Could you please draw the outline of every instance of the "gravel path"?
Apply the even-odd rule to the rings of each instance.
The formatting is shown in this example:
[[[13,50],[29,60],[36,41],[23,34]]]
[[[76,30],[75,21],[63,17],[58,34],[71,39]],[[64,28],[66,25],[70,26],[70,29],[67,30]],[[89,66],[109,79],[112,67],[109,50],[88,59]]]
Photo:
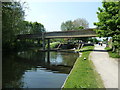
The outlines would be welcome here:
[[[105,49],[104,51],[105,45],[101,46],[97,45],[96,44],[93,52],[91,52],[90,57],[90,58],[93,62],[96,68],[96,70],[100,75],[103,81],[105,88],[118,88],[118,60],[116,60],[112,58],[109,57],[108,52],[107,53]]]

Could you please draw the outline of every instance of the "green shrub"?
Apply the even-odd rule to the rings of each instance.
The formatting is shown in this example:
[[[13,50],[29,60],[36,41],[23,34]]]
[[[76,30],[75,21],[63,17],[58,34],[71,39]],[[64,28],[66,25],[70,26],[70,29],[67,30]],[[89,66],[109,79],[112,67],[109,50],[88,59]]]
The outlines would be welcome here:
[[[61,43],[59,42],[52,42],[51,44],[50,42],[50,46],[51,50],[52,48],[56,48],[56,46],[57,46]],[[48,46],[49,45],[46,45],[46,49]]]
[[[107,50],[109,54],[110,57],[115,58],[120,58],[120,56],[117,52],[113,52],[112,49],[113,48],[107,47],[104,49]]]

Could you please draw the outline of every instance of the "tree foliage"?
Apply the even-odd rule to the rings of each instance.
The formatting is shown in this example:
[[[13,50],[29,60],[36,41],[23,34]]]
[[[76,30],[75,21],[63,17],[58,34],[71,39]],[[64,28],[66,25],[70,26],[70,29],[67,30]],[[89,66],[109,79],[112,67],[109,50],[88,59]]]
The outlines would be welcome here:
[[[75,29],[79,29],[88,28],[89,26],[89,24],[87,20],[82,18],[79,18],[73,21],[73,26],[74,24]]]
[[[35,22],[23,21],[22,24],[22,28],[20,32],[20,34],[34,34],[38,33],[45,32],[45,28],[44,27],[41,23]]]
[[[93,23],[97,26],[98,30],[97,28],[97,33],[98,33],[100,37],[112,37],[113,39],[113,45],[116,49],[117,51],[118,49],[119,48],[120,50],[119,46],[120,48],[120,17],[118,16],[119,10],[119,2],[102,2],[103,6],[102,8],[98,8],[98,12],[97,13],[99,22],[95,23]]]
[[[18,44],[17,39],[17,35],[20,34],[31,34],[44,32],[45,30],[44,26],[40,23],[36,22],[32,22],[24,21],[25,14],[25,10],[24,7],[25,3],[23,1],[23,3],[15,1],[10,1],[12,2],[2,2],[2,43],[3,49],[12,49],[16,48]],[[31,42],[31,40],[26,40],[29,41]]]
[[[14,45],[14,43],[13,43],[15,39],[15,35],[17,35],[20,31],[20,27],[19,29],[21,21],[25,20],[24,19],[24,14],[25,16],[24,10],[23,10],[20,2],[2,2],[2,41],[3,47],[7,48],[8,47],[13,47]]]
[[[62,31],[73,30],[74,28],[73,22],[70,20],[67,21],[62,23],[61,25],[61,29]]]
[[[82,29],[90,27],[88,26],[89,24],[87,21],[87,20],[79,18],[73,21],[69,20],[65,22],[64,21],[61,25],[61,30],[64,31],[73,30],[77,30]]]

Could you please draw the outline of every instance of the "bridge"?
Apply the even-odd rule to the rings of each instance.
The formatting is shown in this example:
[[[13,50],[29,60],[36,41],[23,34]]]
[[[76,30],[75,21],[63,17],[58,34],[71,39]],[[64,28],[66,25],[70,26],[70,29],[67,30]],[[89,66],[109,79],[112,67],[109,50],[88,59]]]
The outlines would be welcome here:
[[[43,48],[45,51],[45,39],[48,39],[48,50],[50,47],[50,39],[55,38],[69,38],[84,37],[96,37],[96,32],[93,30],[96,28],[90,28],[86,29],[77,30],[67,31],[61,31],[49,32],[45,32],[38,34],[22,34],[17,36],[19,40],[20,39],[27,38],[25,39],[30,38],[39,38],[43,40]]]
[[[78,30],[66,31],[61,31],[49,32],[45,32],[38,34],[24,34],[18,35],[18,39],[27,38],[43,38],[47,39],[58,38],[69,38],[82,37],[95,37],[96,36],[96,32],[93,30],[96,28],[89,28],[87,29]]]

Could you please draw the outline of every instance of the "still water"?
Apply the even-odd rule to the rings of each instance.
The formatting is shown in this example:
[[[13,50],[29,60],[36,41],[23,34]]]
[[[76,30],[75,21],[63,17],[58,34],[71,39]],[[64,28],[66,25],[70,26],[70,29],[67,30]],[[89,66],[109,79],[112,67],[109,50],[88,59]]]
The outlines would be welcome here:
[[[60,88],[63,84],[72,67],[76,60],[78,56],[78,54],[76,53],[58,52],[41,52],[37,50],[31,50],[27,51],[23,51],[15,53],[4,53],[2,58],[3,58],[2,66],[3,68],[3,81],[2,79],[3,84],[3,88]]]

